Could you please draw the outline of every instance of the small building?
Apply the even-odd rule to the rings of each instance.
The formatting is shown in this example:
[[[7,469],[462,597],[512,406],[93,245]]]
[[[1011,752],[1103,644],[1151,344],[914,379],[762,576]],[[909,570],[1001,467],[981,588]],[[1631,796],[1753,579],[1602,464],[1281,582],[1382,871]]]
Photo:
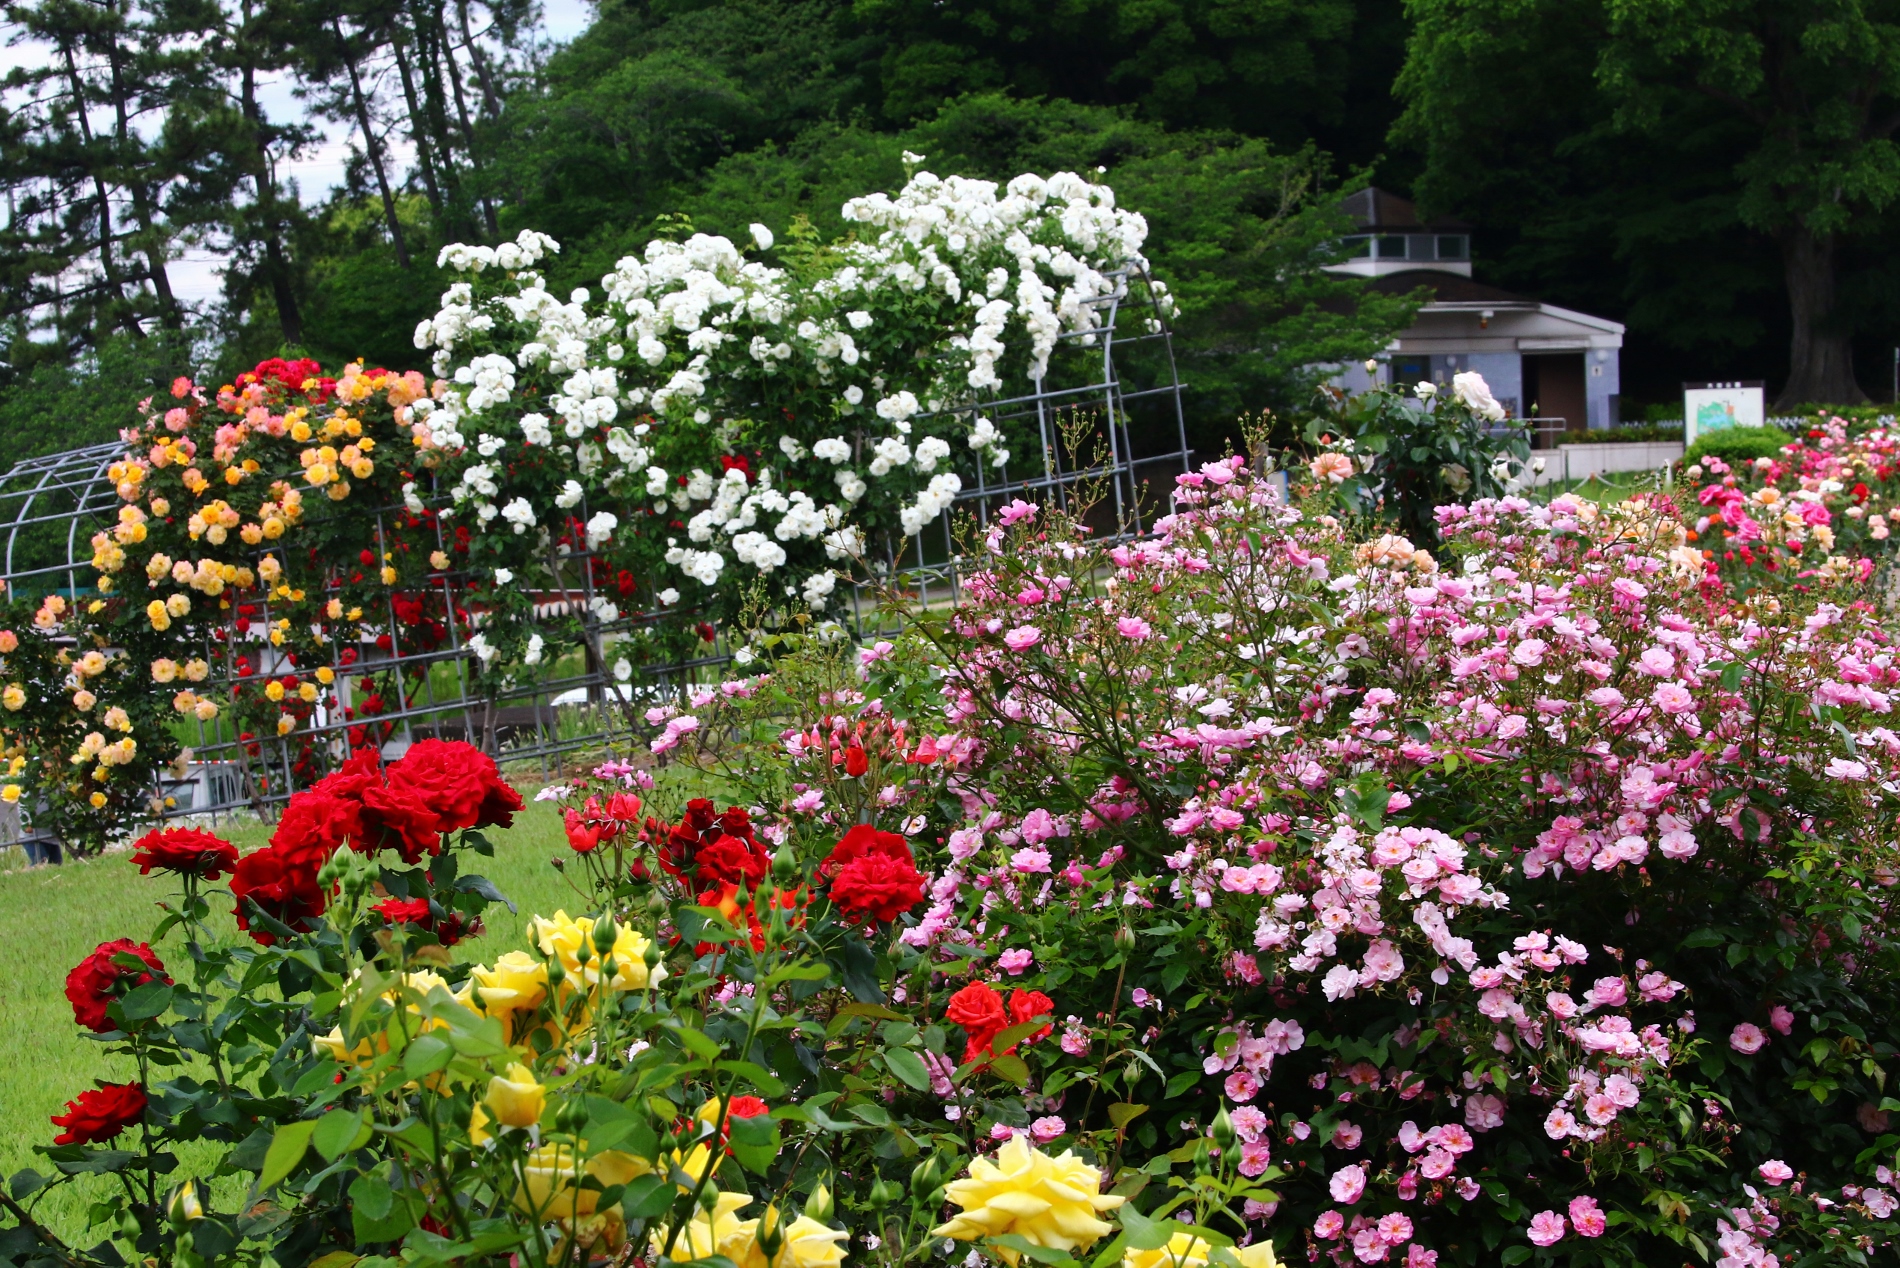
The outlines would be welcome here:
[[[1477,371],[1512,416],[1564,421],[1560,430],[1599,429],[1617,425],[1623,324],[1550,304],[1476,281],[1472,275],[1470,225],[1451,219],[1421,221],[1412,202],[1371,186],[1348,197],[1343,204],[1357,230],[1346,240],[1353,254],[1330,271],[1367,277],[1376,290],[1403,295],[1424,287],[1432,293],[1413,324],[1397,336],[1377,376],[1380,383],[1406,385],[1425,380],[1447,385],[1456,372]],[[1362,366],[1351,366],[1336,381],[1349,391],[1365,391],[1375,380]]]

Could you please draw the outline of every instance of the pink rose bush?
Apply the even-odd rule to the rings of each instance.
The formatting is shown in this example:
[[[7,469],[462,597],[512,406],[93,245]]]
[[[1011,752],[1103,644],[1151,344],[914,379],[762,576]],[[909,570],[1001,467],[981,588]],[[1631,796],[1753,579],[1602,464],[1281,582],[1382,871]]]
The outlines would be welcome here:
[[[1050,1118],[1144,1209],[1163,1177],[1236,1242],[1272,1240],[1282,1258],[1419,1265],[1489,1262],[1500,1247],[1558,1257],[1587,1242],[1605,1263],[1680,1263],[1694,1238],[1730,1267],[1795,1261],[1826,1246],[1889,1246],[1891,1135],[1882,1081],[1900,1044],[1891,925],[1900,740],[1891,715],[1899,670],[1892,638],[1851,568],[1813,574],[1800,590],[1737,592],[1708,563],[1665,498],[1606,508],[1565,496],[1543,506],[1512,497],[1438,508],[1439,551],[1285,505],[1232,458],[1179,479],[1171,513],[1147,536],[1101,543],[1054,514],[971,532],[963,602],[912,627],[872,664],[789,634],[762,690],[708,695],[691,750],[749,787],[771,832],[803,834],[868,822],[907,833],[927,874],[924,898],[874,951],[908,1010],[939,1018],[959,991],[1042,992],[1061,1038],[974,1060],[890,1101],[896,1121],[1047,1134]],[[1773,1157],[1803,1176],[1764,1195],[1755,1169]],[[991,1037],[990,1053],[1038,1032],[1028,1017]]]
[[[1692,528],[1710,571],[1741,587],[1810,585],[1814,579],[1853,575],[1865,581],[1880,560],[1891,554],[1894,529],[1900,527],[1900,486],[1900,437],[1884,424],[1869,425],[1830,415],[1815,419],[1803,434],[1773,457],[1731,462],[1711,455],[1686,470],[1691,482],[1682,517]]]

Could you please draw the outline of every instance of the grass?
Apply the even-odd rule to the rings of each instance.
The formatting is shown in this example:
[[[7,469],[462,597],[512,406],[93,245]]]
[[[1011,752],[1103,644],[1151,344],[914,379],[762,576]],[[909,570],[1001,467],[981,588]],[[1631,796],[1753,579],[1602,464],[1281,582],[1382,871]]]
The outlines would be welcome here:
[[[51,1170],[32,1150],[57,1134],[48,1119],[95,1080],[123,1082],[136,1076],[127,1059],[106,1057],[105,1047],[76,1028],[64,991],[65,973],[98,943],[122,936],[145,942],[159,914],[153,903],[174,893],[166,879],[141,877],[125,852],[52,867],[27,868],[17,849],[0,853],[0,944],[9,949],[0,976],[0,1134],[0,1177],[26,1167]],[[487,875],[520,909],[514,917],[501,907],[492,908],[484,935],[457,948],[458,956],[479,963],[526,944],[524,928],[528,916],[563,908],[578,913],[582,899],[548,861],[568,852],[558,818],[551,806],[531,803],[512,831],[495,832],[496,858],[470,856],[463,869]],[[110,1178],[87,1177],[47,1196],[37,1213],[62,1235],[81,1238],[90,1193]],[[219,832],[247,852],[266,842],[271,828],[255,821],[220,827]],[[238,937],[226,903],[215,906],[214,926],[223,937]],[[208,1167],[214,1150],[180,1151],[183,1165]],[[182,946],[163,942],[155,948],[167,962],[185,960]],[[227,1208],[240,1196],[235,1190],[219,1204]]]

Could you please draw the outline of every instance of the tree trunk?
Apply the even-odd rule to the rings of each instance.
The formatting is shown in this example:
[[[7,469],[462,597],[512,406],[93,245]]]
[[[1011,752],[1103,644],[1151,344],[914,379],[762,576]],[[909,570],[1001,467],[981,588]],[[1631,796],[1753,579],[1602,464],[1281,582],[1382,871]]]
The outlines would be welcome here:
[[[332,27],[338,42],[338,48],[346,66],[359,127],[363,134],[366,154],[376,177],[394,250],[400,267],[407,270],[411,264],[401,226],[397,207],[384,165],[382,150],[361,84],[353,53],[336,16],[332,14]]]
[[[459,65],[456,60],[452,44],[444,33],[442,45],[463,141],[479,190],[486,184],[484,171],[465,98]],[[479,196],[489,240],[494,242],[499,236],[496,211],[485,190]]]
[[[279,209],[279,198],[263,115],[256,96],[255,66],[247,57],[242,70],[240,103],[243,115],[251,129],[253,176],[264,236],[267,280],[278,312],[280,331],[286,344],[294,348],[302,343],[301,313],[294,291],[289,263],[281,238],[283,219]]]
[[[158,300],[161,320],[168,329],[183,330],[183,313],[170,284],[166,265],[168,253],[165,234],[156,223],[156,207],[159,199],[142,175],[135,173],[129,181],[135,216],[140,227],[141,249],[146,261],[148,279]],[[112,81],[118,146],[123,154],[132,141],[127,102],[130,95],[125,84],[121,54],[115,32],[107,36],[107,53]],[[148,171],[150,164],[140,164]]]
[[[1850,337],[1833,324],[1837,295],[1835,240],[1798,225],[1783,234],[1782,253],[1793,326],[1789,378],[1775,406],[1784,409],[1807,403],[1846,405],[1863,403],[1868,399],[1855,380]]]
[[[119,278],[112,251],[114,236],[110,199],[100,170],[104,157],[98,151],[88,118],[89,105],[71,45],[63,45],[61,50],[74,103],[74,116],[84,144],[87,165],[95,192],[98,229],[98,247],[101,269],[109,289],[119,302],[113,316],[132,335],[143,337],[144,332],[137,319],[136,305],[126,306],[123,286]]]
[[[446,242],[448,216],[440,183],[438,179],[428,129],[410,66],[409,50],[402,39],[403,30],[401,16],[392,18],[391,39],[409,118],[411,139],[416,148],[418,163],[435,222],[436,231]]]

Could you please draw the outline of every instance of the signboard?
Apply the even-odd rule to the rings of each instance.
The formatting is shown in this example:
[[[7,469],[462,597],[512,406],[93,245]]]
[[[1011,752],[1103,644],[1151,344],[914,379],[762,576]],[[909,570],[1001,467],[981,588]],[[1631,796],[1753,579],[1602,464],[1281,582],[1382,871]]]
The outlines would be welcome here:
[[[1685,445],[1693,445],[1699,436],[1740,427],[1760,427],[1766,424],[1764,385],[1761,381],[1741,382],[1684,383]]]

